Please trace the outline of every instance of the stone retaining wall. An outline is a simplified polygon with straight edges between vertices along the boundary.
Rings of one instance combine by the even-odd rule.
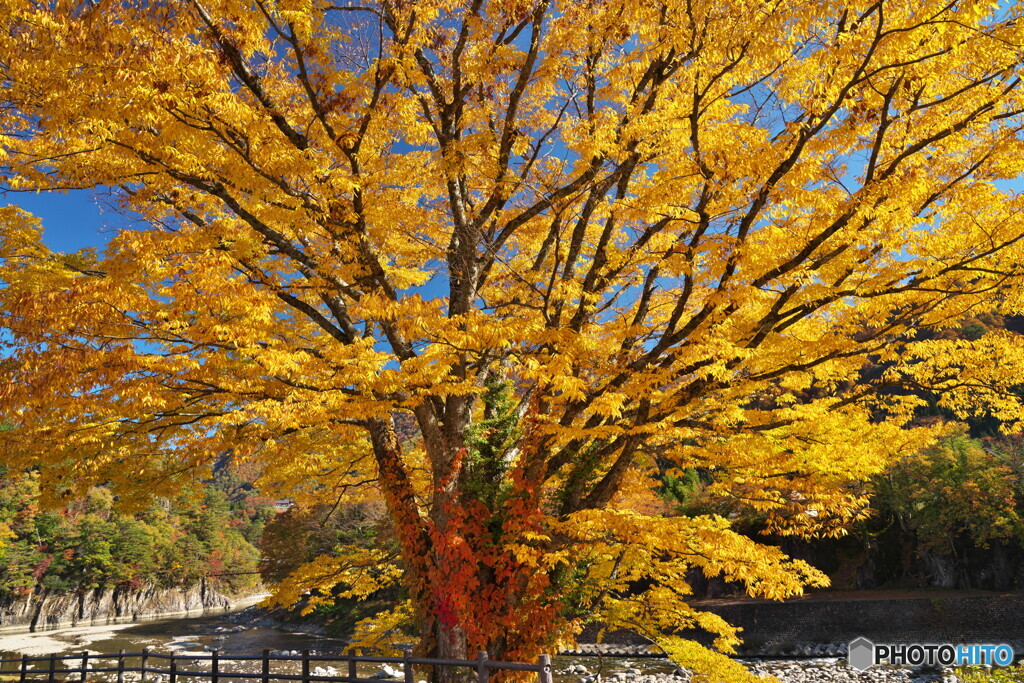
[[[811,597],[783,602],[747,600],[705,602],[694,604],[696,608],[718,614],[730,623],[743,628],[741,655],[833,656],[854,638],[862,636],[879,643],[1011,643],[1024,654],[1024,593],[946,594],[921,594],[909,597],[871,597],[866,593],[852,597]],[[646,645],[650,642],[629,630],[606,631],[601,638],[604,654]],[[601,624],[591,624],[580,636],[580,643],[595,643]],[[714,636],[702,631],[688,631],[681,634],[709,645]],[[830,646],[835,652],[818,651]],[[587,645],[577,651],[587,654]]]
[[[750,601],[700,605],[699,608],[716,613],[732,624],[743,627],[742,635],[748,648],[757,649],[766,644],[819,643],[845,643],[861,635],[875,642],[906,642],[997,643],[1024,639],[1024,593],[944,596],[940,593],[924,597],[892,598],[816,599],[812,597],[788,602]],[[695,637],[706,642],[710,639],[706,634],[694,633]]]
[[[137,589],[112,588],[75,593],[49,591],[41,588],[24,598],[0,600],[0,634],[50,630],[64,627],[133,622],[146,619],[191,616],[214,611],[222,611],[251,604],[254,600],[247,597],[233,598],[208,587],[205,580],[190,587],[165,589],[152,587]]]

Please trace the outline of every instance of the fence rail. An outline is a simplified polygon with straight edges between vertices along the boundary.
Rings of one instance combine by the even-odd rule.
[[[167,678],[169,683],[183,683],[177,679],[209,679],[210,683],[222,683],[226,680],[292,681],[304,683],[384,683],[381,676],[359,678],[357,669],[360,664],[402,664],[403,683],[415,683],[413,666],[470,668],[475,670],[478,683],[488,683],[492,671],[536,672],[538,683],[553,683],[550,655],[541,655],[535,663],[509,662],[490,660],[486,652],[479,652],[476,660],[444,660],[413,657],[409,649],[400,657],[356,655],[352,650],[340,655],[313,654],[307,649],[299,655],[272,655],[270,650],[264,650],[261,655],[245,655],[225,656],[216,650],[206,653],[161,654],[144,649],[138,653],[97,654],[51,655],[40,657],[23,656],[16,659],[0,659],[0,677],[18,676],[19,683],[38,680],[45,675],[47,683],[74,681],[77,674],[79,683],[85,683],[96,674],[116,674],[116,683],[126,683],[126,674],[138,674],[142,682],[155,677]],[[328,675],[311,670],[311,663],[325,664],[343,663],[347,664],[347,675]],[[232,671],[223,666],[235,662],[260,663],[259,672]],[[286,673],[271,665],[278,662],[300,663],[301,673]],[[138,660],[138,666],[128,666],[128,660]],[[47,668],[34,668],[37,663],[47,663]],[[60,668],[66,661],[76,666]],[[201,662],[209,662],[209,670],[205,669]],[[194,668],[180,668],[183,664]],[[8,669],[10,663],[17,667]]]

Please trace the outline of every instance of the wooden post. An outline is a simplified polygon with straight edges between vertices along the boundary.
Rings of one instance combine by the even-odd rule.
[[[23,654],[21,658],[20,671],[19,682],[23,683],[26,679],[28,660],[28,655]]]
[[[49,660],[49,671],[48,682],[51,683],[55,680],[56,666],[56,654],[51,653]]]
[[[176,683],[177,675],[177,664],[173,651],[170,656],[169,671],[169,683]]]
[[[489,679],[488,654],[486,651],[479,651],[477,657],[477,671],[478,683],[488,683]]]
[[[142,683],[145,683],[146,679],[146,673],[148,657],[149,655],[148,651],[148,647],[144,647],[142,651],[141,658],[140,675]]]
[[[118,657],[117,672],[117,683],[124,683],[124,673],[125,653],[125,649],[121,648],[123,649],[119,649]]]
[[[87,671],[88,659],[89,656],[87,651],[82,653],[82,657],[80,677],[80,682],[85,683],[87,675]]]
[[[219,675],[219,649],[213,649],[211,655],[212,655],[211,664],[211,683],[218,683]]]
[[[541,668],[538,672],[538,683],[553,683],[550,656],[547,654],[543,654],[538,657],[538,664]]]
[[[349,683],[351,683],[357,679],[357,672],[355,656],[355,650],[350,648],[347,652],[348,660],[348,677]]]
[[[414,677],[413,667],[410,661],[413,652],[409,649],[403,649],[403,661],[404,683],[413,683]]]
[[[261,679],[262,683],[269,683],[270,655],[270,650],[264,648],[262,658],[262,675]]]
[[[302,679],[301,683],[309,683],[310,669],[310,651],[306,649],[302,651]]]

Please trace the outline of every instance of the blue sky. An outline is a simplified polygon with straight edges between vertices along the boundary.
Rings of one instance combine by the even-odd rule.
[[[106,195],[95,195],[91,190],[78,190],[65,193],[48,192],[40,193],[7,192],[0,194],[0,205],[15,204],[41,218],[44,230],[44,241],[52,250],[64,252],[75,251],[87,247],[102,248],[115,233],[118,226],[124,225],[125,219],[106,205],[109,199]]]

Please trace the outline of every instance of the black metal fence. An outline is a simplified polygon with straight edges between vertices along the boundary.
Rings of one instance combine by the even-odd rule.
[[[488,683],[492,671],[535,672],[538,683],[553,683],[550,655],[541,655],[535,663],[506,662],[489,660],[486,652],[480,652],[476,660],[447,660],[416,658],[407,649],[402,657],[358,656],[351,650],[342,655],[312,654],[308,649],[297,655],[272,654],[266,649],[261,655],[222,656],[217,650],[207,653],[158,654],[144,649],[138,653],[97,654],[51,655],[40,657],[23,656],[19,659],[0,659],[0,677],[9,679],[16,676],[21,683],[46,679],[47,683],[97,680],[97,674],[109,674],[104,678],[121,683],[126,683],[126,674],[139,674],[138,681],[165,680],[169,683],[185,683],[183,679],[200,679],[215,683],[243,680],[274,681],[300,681],[304,683],[385,683],[385,676],[360,677],[356,674],[359,663],[402,665],[403,683],[415,683],[414,666],[470,668],[474,670],[478,683]],[[347,668],[346,675],[327,675],[310,670],[313,663],[328,665],[343,662]],[[299,663],[300,673],[282,672],[284,661],[293,672]],[[258,664],[259,671],[241,671],[247,666]]]

